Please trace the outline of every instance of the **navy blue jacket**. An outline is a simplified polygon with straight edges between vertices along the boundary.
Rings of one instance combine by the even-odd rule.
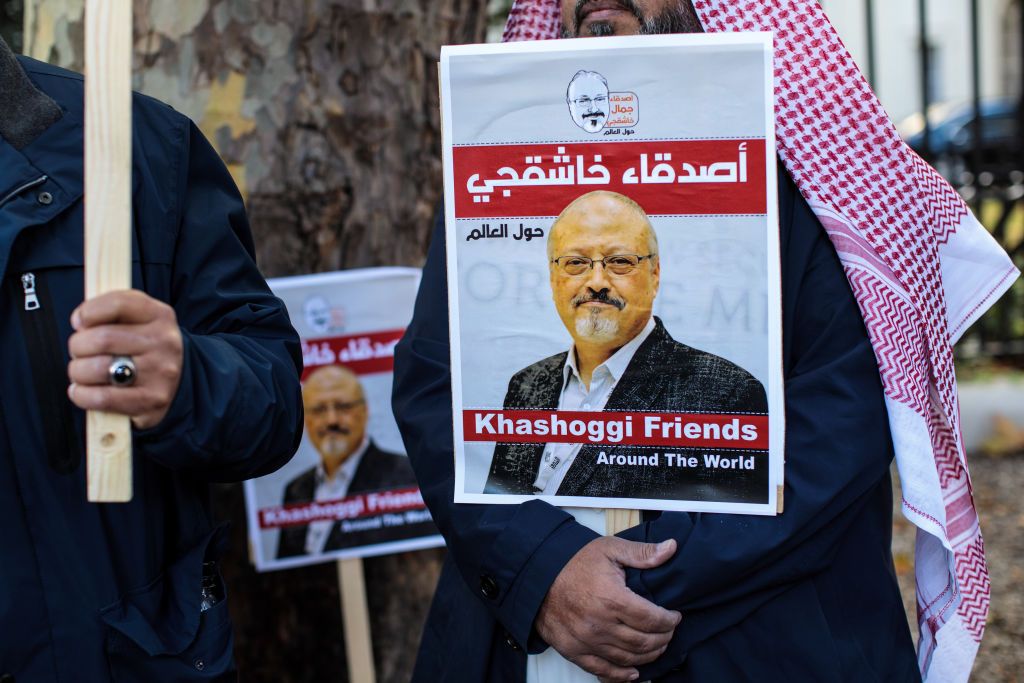
[[[254,262],[252,242],[241,199],[224,165],[191,122],[165,105],[143,96],[134,97],[133,285],[174,306],[184,337],[184,366],[179,390],[162,424],[134,435],[133,498],[127,505],[86,503],[82,413],[66,399],[69,315],[83,299],[82,150],[83,86],[79,76],[29,60],[21,60],[34,84],[64,108],[63,117],[20,151],[0,139],[0,551],[0,676],[11,674],[18,683],[228,680],[232,678],[231,630],[225,600],[200,614],[201,563],[221,553],[224,534],[211,517],[208,487],[210,481],[235,481],[267,473],[289,460],[302,430],[298,340],[281,302],[271,295]],[[27,306],[22,277],[32,275],[40,307]]]
[[[679,550],[661,569],[627,571],[628,586],[661,606],[682,611],[683,619],[665,655],[641,671],[641,680],[755,682],[920,681],[916,659],[894,572],[890,550],[892,502],[889,468],[893,452],[877,365],[852,293],[828,237],[784,170],[779,172],[786,420],[785,512],[779,517],[645,512],[643,524],[619,535],[637,541],[678,540]],[[564,512],[538,500],[515,506],[453,504],[452,419],[443,226],[438,223],[425,269],[413,321],[396,351],[393,404],[421,490],[450,550],[428,619],[413,679],[422,683],[524,681],[526,654],[546,648],[533,629],[533,621],[548,589],[567,561],[596,535]]]

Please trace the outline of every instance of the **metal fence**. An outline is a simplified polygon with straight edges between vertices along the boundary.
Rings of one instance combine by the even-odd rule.
[[[969,120],[955,130],[942,130],[943,121],[936,121],[934,131],[929,117],[925,118],[920,155],[936,166],[959,191],[1018,265],[1024,268],[1024,120],[1024,1],[1016,0],[1005,7],[1016,17],[1016,50],[1009,50],[1004,59],[1016,61],[1018,82],[1013,95],[995,104],[983,101],[981,93],[981,41],[994,39],[981,33],[979,16],[981,8],[980,0],[968,0],[970,9],[969,38],[970,43],[971,111]],[[1024,286],[1019,282],[968,334],[958,351],[963,355],[1024,356]],[[925,0],[918,0],[921,107],[921,112],[928,112],[932,104],[928,83],[930,50],[927,42],[928,4]],[[864,0],[866,13],[870,14],[874,0]]]
[[[934,165],[956,188],[1018,265],[1024,270],[1024,107],[1024,0],[1007,0],[1000,9],[1010,20],[1004,27],[1016,32],[1016,47],[1001,55],[1020,82],[1009,85],[1009,92],[994,102],[982,98],[982,45],[999,37],[982,35],[981,9],[993,10],[995,3],[978,0],[944,0],[942,8],[949,11],[954,3],[965,3],[970,21],[959,29],[967,33],[970,104],[958,112],[946,111],[947,117],[923,116],[923,130],[908,140],[921,156]],[[983,318],[968,331],[957,350],[959,357],[991,356],[1024,361],[1024,283],[1019,283]],[[934,110],[932,96],[935,91],[932,47],[929,42],[929,2],[925,0],[901,0],[916,3],[917,39],[917,87],[920,113]],[[862,4],[866,32],[864,68],[870,81],[875,85],[879,73],[878,50],[877,0],[859,0]]]

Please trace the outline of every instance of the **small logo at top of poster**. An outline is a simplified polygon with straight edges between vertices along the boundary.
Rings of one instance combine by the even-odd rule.
[[[566,97],[570,115],[575,125],[588,133],[595,134],[605,131],[606,135],[619,128],[631,128],[637,125],[639,113],[638,96],[631,92],[611,92],[606,78],[596,71],[580,70],[573,77],[568,85]]]
[[[332,307],[323,296],[315,295],[308,298],[303,305],[303,310],[306,323],[316,334],[323,335],[339,332],[344,329],[344,311],[340,308]]]

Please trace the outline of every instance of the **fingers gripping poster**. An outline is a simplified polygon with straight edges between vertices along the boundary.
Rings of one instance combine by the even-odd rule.
[[[447,244],[457,503],[518,503],[537,497],[562,506],[777,514],[783,474],[783,433],[780,279],[771,36],[766,34],[662,36],[552,41],[444,48],[441,63]]]
[[[301,336],[304,367],[302,396],[305,420],[303,439],[295,457],[279,471],[245,483],[251,546],[258,570],[270,570],[351,557],[369,556],[444,545],[423,501],[390,407],[394,349],[411,317],[420,271],[406,268],[376,268],[271,280],[271,288],[286,304],[293,324]]]

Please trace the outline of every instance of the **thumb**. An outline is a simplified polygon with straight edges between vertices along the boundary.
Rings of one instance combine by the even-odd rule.
[[[646,543],[629,541],[624,539],[615,539],[616,542],[610,545],[609,557],[622,566],[641,569],[649,569],[662,565],[672,557],[676,551],[677,545],[675,539],[669,539],[660,543]]]

